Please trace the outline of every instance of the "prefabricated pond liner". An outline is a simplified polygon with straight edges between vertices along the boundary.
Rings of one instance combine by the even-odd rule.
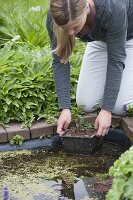
[[[104,143],[112,143],[117,145],[120,146],[123,151],[125,151],[129,149],[132,145],[132,143],[129,138],[128,138],[126,134],[122,129],[118,128],[110,128],[109,133],[105,136],[104,137]]]
[[[28,149],[30,150],[35,149],[47,149],[56,148],[60,146],[61,146],[61,141],[58,134],[56,134],[50,138],[39,139],[35,139],[27,140],[21,145],[13,145],[9,143],[4,144],[0,144],[0,152],[19,150]]]
[[[30,150],[35,149],[53,149],[62,146],[62,143],[63,139],[58,135],[60,134],[56,133],[50,138],[38,139],[33,139],[25,141],[22,145],[11,145],[10,143],[6,143],[0,144],[0,152],[4,151],[10,151],[28,149]],[[93,152],[93,150],[97,150],[97,148],[101,147],[101,146],[103,142],[104,146],[108,145],[110,143],[111,146],[112,144],[120,146],[120,147],[124,153],[125,150],[128,150],[129,148],[132,144],[128,137],[126,135],[124,131],[120,129],[115,129],[111,128],[109,131],[109,132],[104,138],[103,136],[103,140],[99,138],[94,137],[93,139],[92,137],[91,143],[94,144],[96,140],[99,140],[98,145],[97,143],[96,149],[91,146],[90,145],[90,149],[88,149],[88,153],[91,149],[91,152]],[[65,139],[64,137],[64,148],[69,151],[69,147],[70,149],[72,144],[71,138]],[[81,151],[83,147],[84,148],[82,144],[82,138],[81,141]],[[79,144],[77,143],[77,147],[78,149],[78,145],[80,148]],[[65,140],[67,140],[68,143],[67,144]],[[87,152],[83,152],[81,153],[86,153],[87,155]],[[74,147],[72,148],[76,148],[76,147]],[[87,141],[86,144],[87,146]],[[71,149],[70,150],[72,153]],[[77,141],[78,142],[78,138]],[[70,141],[70,145],[69,143]],[[76,153],[78,153],[77,151]],[[89,139],[88,140],[89,142]],[[99,149],[98,150],[99,152]]]

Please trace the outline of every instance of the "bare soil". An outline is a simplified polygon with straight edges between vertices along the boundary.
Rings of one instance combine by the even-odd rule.
[[[95,135],[96,135],[97,131],[96,129],[92,128],[80,128],[80,129],[76,127],[71,127],[71,128],[67,130],[64,136],[76,136],[87,137],[91,137]]]

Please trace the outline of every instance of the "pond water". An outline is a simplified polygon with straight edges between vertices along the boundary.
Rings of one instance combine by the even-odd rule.
[[[115,146],[108,148],[107,152],[107,144],[103,150],[96,154],[92,156],[74,155],[69,155],[65,153],[62,149],[54,150],[38,150],[30,151],[26,150],[0,153],[0,187],[1,199],[3,194],[3,188],[7,187],[11,200],[57,200],[61,199],[60,196],[64,197],[64,199],[79,200],[99,199],[104,200],[105,198],[105,191],[100,191],[95,188],[94,185],[100,178],[105,176],[109,169],[109,168],[118,157],[121,153],[119,148]]]

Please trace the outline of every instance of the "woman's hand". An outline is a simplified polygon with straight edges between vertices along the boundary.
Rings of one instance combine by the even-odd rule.
[[[101,110],[95,121],[95,128],[98,130],[96,135],[99,136],[104,136],[108,133],[109,129],[109,128],[111,125],[111,120],[112,116],[111,112],[105,110]]]
[[[63,109],[57,123],[57,132],[59,135],[63,135],[65,132],[65,131],[68,127],[71,121],[71,113],[69,109]]]

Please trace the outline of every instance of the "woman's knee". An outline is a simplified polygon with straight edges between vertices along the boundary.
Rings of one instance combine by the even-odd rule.
[[[76,102],[78,106],[80,106],[83,111],[87,112],[91,112],[95,110],[97,105],[93,100],[92,98],[88,99],[83,97],[84,96],[80,96],[76,95]]]
[[[124,116],[127,114],[128,110],[129,107],[132,106],[133,106],[133,98],[132,100],[120,102],[121,101],[117,101],[113,112],[114,114]]]
[[[121,105],[117,106],[119,105],[115,106],[115,107],[112,113],[116,115],[122,116],[126,115],[125,114],[124,106]]]

